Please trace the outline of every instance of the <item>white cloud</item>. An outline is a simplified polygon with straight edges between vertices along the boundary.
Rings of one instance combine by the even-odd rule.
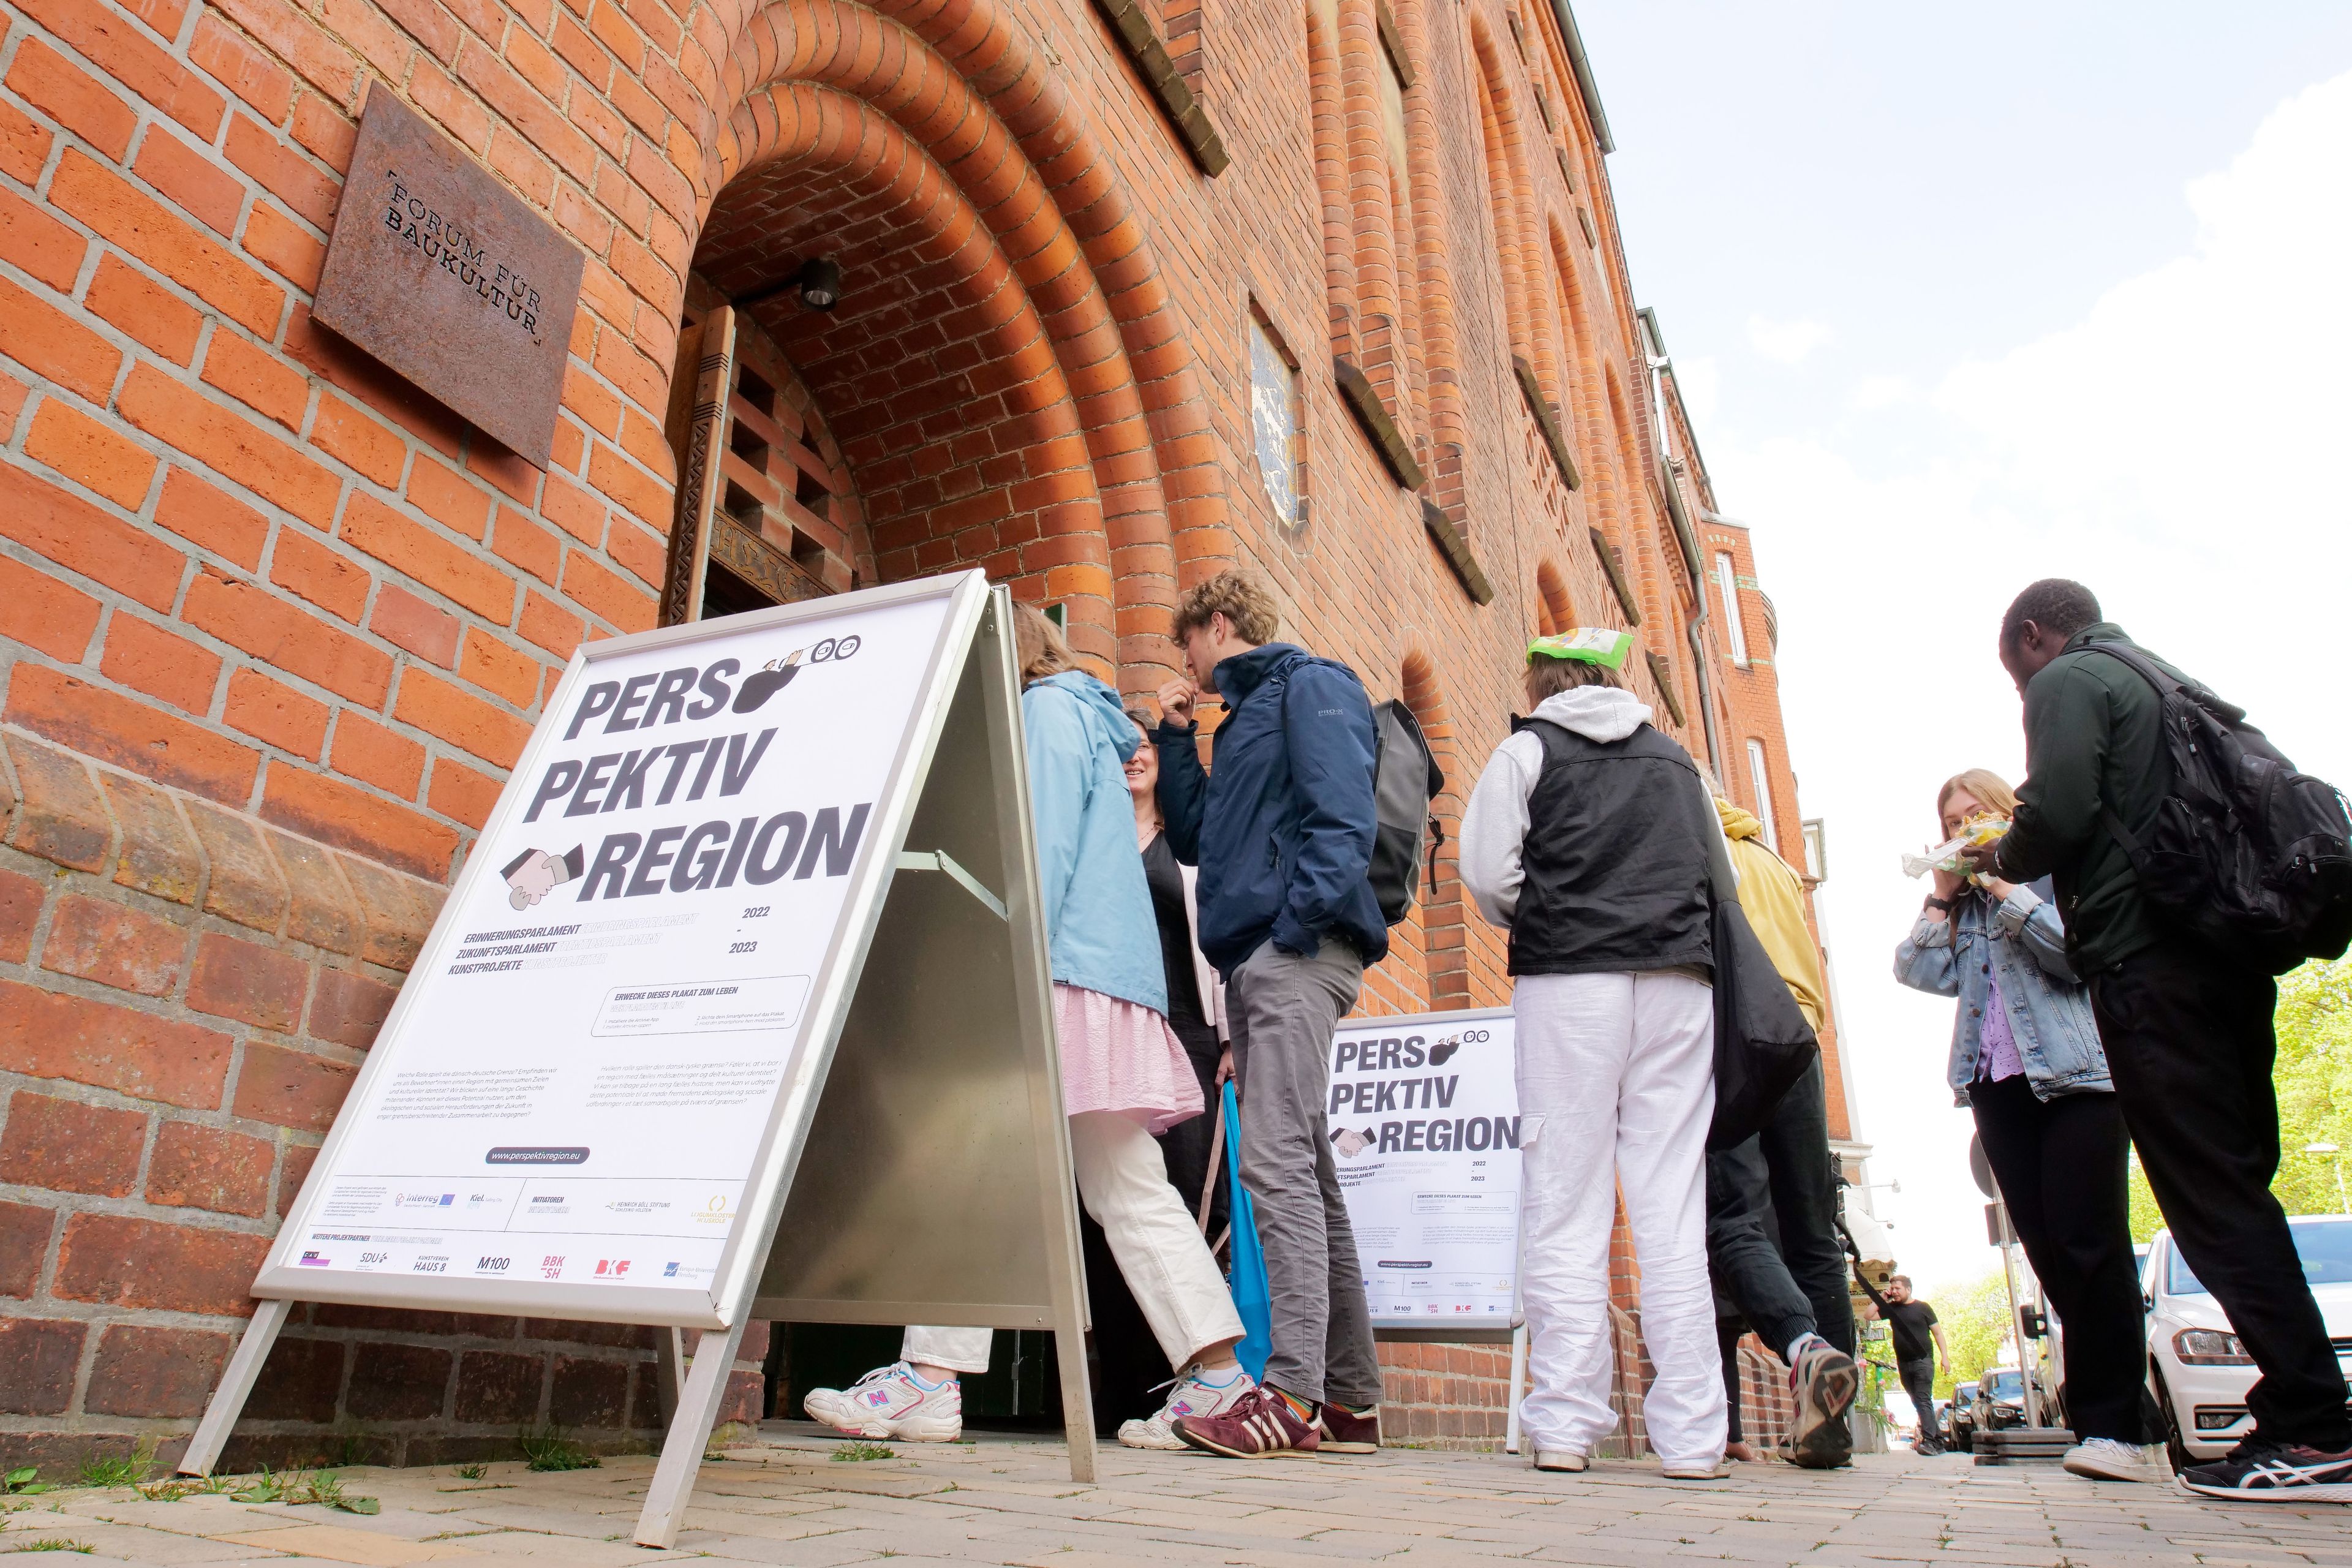
[[[1774,321],[1759,315],[1750,315],[1748,331],[1751,347],[1764,358],[1790,365],[1800,363],[1832,335],[1827,324],[1810,320]]]
[[[1910,402],[1917,395],[1909,376],[1895,375],[1870,375],[1856,384],[1849,399],[1849,406],[1859,412],[1874,411]]]
[[[1934,790],[1953,771],[1981,764],[2015,779],[2023,763],[2016,698],[1992,656],[1999,611],[2026,581],[2072,575],[2094,586],[2112,619],[2242,703],[2305,769],[2352,784],[2352,732],[2341,725],[2342,602],[2352,575],[2352,494],[2335,468],[2352,426],[2352,297],[2341,277],[2352,228],[2352,74],[2279,105],[2231,167],[2187,187],[2200,228],[2189,252],[2115,285],[2074,325],[1995,358],[1923,378],[1934,390],[1889,412],[1904,441],[1844,437],[1827,405],[1808,437],[1754,444],[1715,438],[1707,452],[1725,504],[1756,522],[1760,577],[1782,611],[1781,690],[1807,812],[1827,816],[1835,863],[1822,902],[1876,1181],[1901,1180],[1902,1194],[1878,1194],[1906,1265],[1928,1281],[1974,1276],[1992,1265],[1963,1157],[1970,1124],[1941,1081],[1952,1005],[1895,985],[1888,963],[1924,890],[1900,875],[1895,858],[1929,837]],[[1760,353],[1773,330],[1750,323]]]

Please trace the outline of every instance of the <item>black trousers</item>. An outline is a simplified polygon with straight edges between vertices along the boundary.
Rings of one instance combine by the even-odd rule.
[[[2063,1325],[2066,1415],[2078,1438],[2104,1437],[2132,1444],[2146,1442],[2140,1408],[2147,1363],[2142,1305],[2128,1222],[2127,1141],[2122,1111],[2112,1093],[2082,1093],[2039,1101],[2022,1073],[1997,1082],[1977,1081],[1969,1090],[1978,1133],[2028,1259]]]
[[[2261,1439],[2339,1451],[2352,1446],[2346,1384],[2278,1203],[2269,1190],[2281,1157],[2273,1082],[2275,983],[2265,973],[2221,962],[2202,946],[2170,938],[2090,977],[2090,992],[2123,1116],[2157,1201],[2188,1264],[2221,1305],[2262,1373],[2248,1396]]]
[[[1917,1440],[1924,1444],[1938,1444],[1944,1440],[1937,1420],[1933,1389],[1936,1363],[1932,1354],[1921,1359],[1898,1359],[1898,1373],[1906,1391],[1913,1401],[1917,1415]]]
[[[1716,1321],[1717,1336],[1727,1399],[1727,1443],[1736,1444],[1744,1441],[1741,1415],[1743,1390],[1738,1345],[1748,1331],[1748,1324],[1743,1317],[1718,1315]]]
[[[1844,1253],[1838,1236],[1835,1169],[1829,1147],[1823,1074],[1817,1059],[1783,1098],[1758,1135],[1729,1150],[1709,1152],[1706,1158],[1707,1240],[1710,1275],[1775,1354],[1783,1354],[1794,1338],[1810,1330],[1851,1355],[1854,1341]]]

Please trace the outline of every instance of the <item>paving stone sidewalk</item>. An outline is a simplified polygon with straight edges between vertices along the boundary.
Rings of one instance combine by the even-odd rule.
[[[1540,1476],[1507,1456],[1392,1448],[1376,1456],[1239,1462],[1106,1447],[1098,1487],[1073,1486],[1058,1444],[992,1437],[952,1447],[898,1446],[898,1457],[848,1463],[832,1458],[842,1447],[803,1427],[773,1424],[705,1467],[677,1549],[648,1552],[629,1541],[653,1460],[610,1458],[597,1470],[536,1475],[505,1463],[471,1480],[447,1469],[345,1469],[347,1490],[381,1500],[377,1516],[237,1502],[221,1494],[152,1501],[130,1489],[68,1491],[23,1500],[0,1530],[0,1553],[54,1540],[89,1547],[92,1555],[62,1560],[154,1564],[331,1563],[380,1565],[514,1559],[583,1568],[690,1559],[829,1568],[890,1558],[895,1568],[951,1563],[1085,1568],[1127,1564],[1323,1568],[1351,1560],[1420,1568],[1520,1562],[1635,1568],[1712,1560],[1750,1564],[1963,1564],[2016,1568],[2352,1564],[2352,1508],[2215,1507],[2168,1489],[2082,1481],[2053,1469],[1975,1468],[1963,1458],[1876,1455],[1828,1476],[1772,1465],[1735,1467],[1732,1479],[1666,1484],[1649,1463],[1602,1461],[1582,1477]]]

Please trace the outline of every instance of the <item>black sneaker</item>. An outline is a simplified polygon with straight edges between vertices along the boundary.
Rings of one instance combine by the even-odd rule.
[[[2263,1445],[2259,1447],[2242,1445],[2225,1458],[2187,1468],[2179,1479],[2188,1489],[2203,1496],[2256,1501],[2352,1503],[2352,1449],[2330,1453],[2295,1445]]]

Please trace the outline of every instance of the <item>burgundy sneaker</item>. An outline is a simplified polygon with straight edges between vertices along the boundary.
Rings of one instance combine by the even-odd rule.
[[[1367,1454],[1378,1451],[1381,1446],[1378,1405],[1362,1415],[1355,1414],[1338,1403],[1327,1401],[1320,1406],[1317,1424],[1321,1452],[1349,1454]]]
[[[1319,1435],[1316,1424],[1300,1418],[1287,1402],[1271,1388],[1261,1387],[1247,1394],[1221,1414],[1181,1416],[1174,1423],[1175,1433],[1188,1447],[1224,1457],[1246,1458],[1274,1454],[1310,1453],[1318,1449]]]

